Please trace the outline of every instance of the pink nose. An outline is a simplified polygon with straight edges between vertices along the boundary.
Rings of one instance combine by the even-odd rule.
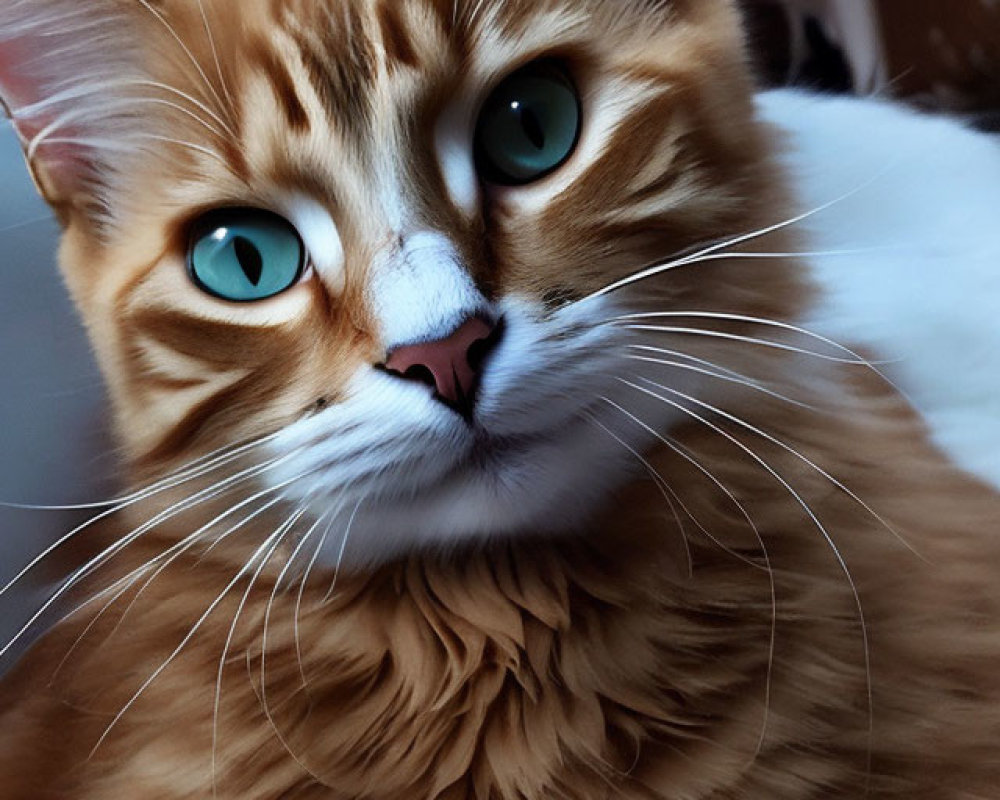
[[[445,339],[397,348],[390,355],[385,364],[387,371],[409,380],[421,381],[435,388],[439,398],[465,416],[471,416],[483,361],[498,339],[499,328],[477,317],[469,319]]]

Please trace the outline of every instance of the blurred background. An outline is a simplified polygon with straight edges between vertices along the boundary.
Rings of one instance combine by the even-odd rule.
[[[1000,0],[744,0],[750,39],[761,80],[765,85],[795,84],[819,90],[890,96],[933,111],[942,111],[967,117],[971,123],[1000,132]]]
[[[0,502],[64,505],[107,497],[111,447],[104,429],[104,403],[99,376],[56,269],[54,252],[59,229],[37,197],[21,158],[20,147],[8,123],[0,123],[0,295]],[[0,585],[4,585],[37,553],[78,521],[79,513],[16,510],[0,507]],[[57,562],[36,573],[15,592],[0,599],[0,648],[8,640],[51,582],[59,576]]]
[[[109,498],[114,492],[115,455],[105,427],[105,403],[97,371],[54,265],[57,227],[36,197],[9,123],[0,126],[0,352],[0,502],[62,505]],[[799,85],[822,91],[893,95],[925,108],[963,115],[973,124],[1000,131],[1000,0],[745,0],[751,45],[762,85]],[[0,507],[0,587],[35,556],[84,517],[77,512],[23,511]],[[0,601],[0,647],[4,645],[67,565],[56,560]]]

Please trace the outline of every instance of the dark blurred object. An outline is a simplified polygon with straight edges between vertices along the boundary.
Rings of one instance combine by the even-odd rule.
[[[959,112],[992,116],[994,123],[1000,123],[1000,2],[992,0],[880,0],[879,9],[894,93],[915,99],[922,104]]]
[[[847,92],[853,89],[854,81],[850,65],[842,48],[832,42],[819,19],[813,16],[799,18],[791,15],[783,4],[776,2],[753,2],[747,17],[749,35],[760,76],[765,84],[771,86],[794,85],[803,86],[822,91]]]
[[[969,115],[987,126],[1000,129],[1000,3],[995,0],[783,0],[745,0],[752,45],[762,80],[766,85],[801,85],[824,90],[890,94],[926,107]]]

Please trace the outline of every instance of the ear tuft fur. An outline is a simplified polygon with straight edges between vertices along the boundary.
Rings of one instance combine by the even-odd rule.
[[[134,36],[129,36],[130,21],[115,0],[6,0],[0,8],[0,99],[21,140],[27,161],[42,195],[55,206],[102,205],[101,193],[115,169],[114,153],[129,148],[136,115],[134,100],[136,84],[141,80],[141,63]]]

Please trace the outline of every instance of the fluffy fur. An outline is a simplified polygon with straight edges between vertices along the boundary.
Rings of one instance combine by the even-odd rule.
[[[803,100],[772,98],[759,118],[743,57],[738,15],[727,0],[633,2],[241,1],[237,26],[225,0],[14,0],[0,10],[0,82],[39,183],[65,222],[62,264],[103,366],[136,491],[101,513],[103,544],[57,596],[83,605],[23,660],[0,689],[0,784],[5,798],[192,797],[495,800],[904,798],[946,800],[996,796],[1000,682],[996,680],[1000,498],[931,445],[925,425],[837,320],[808,269],[800,206],[789,198],[774,152],[810,153],[809,118],[790,141],[772,125]],[[473,179],[471,136],[480,103],[500,78],[541,55],[565,60],[580,90],[586,121],[576,154],[555,174],[525,189],[501,189]],[[262,206],[287,215],[313,252],[305,279],[279,298],[236,307],[199,292],[184,272],[185,231],[198,212],[223,205]],[[429,390],[378,370],[394,347],[441,336],[470,312],[504,319],[504,336],[487,365],[472,426],[433,399]],[[112,35],[136,46],[99,58],[96,45]]]

